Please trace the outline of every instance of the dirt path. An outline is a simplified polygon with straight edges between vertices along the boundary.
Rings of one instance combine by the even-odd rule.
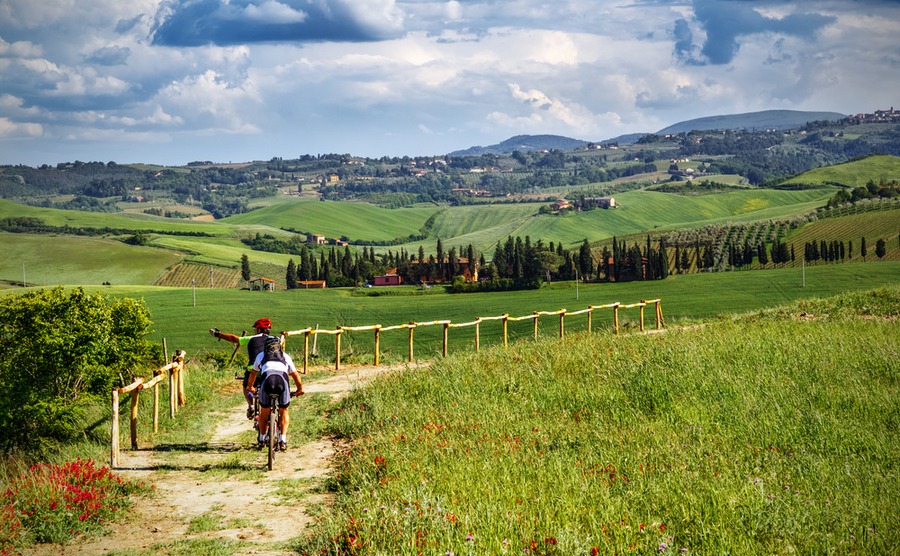
[[[128,522],[112,526],[111,534],[95,540],[63,546],[39,546],[26,553],[40,556],[108,554],[113,551],[130,551],[143,554],[163,554],[171,551],[160,547],[185,539],[229,539],[243,543],[238,553],[274,556],[293,553],[286,549],[284,542],[301,534],[313,518],[316,507],[329,502],[320,489],[337,448],[332,439],[317,439],[305,445],[289,445],[288,451],[279,453],[273,471],[266,470],[266,454],[254,449],[254,434],[241,404],[226,413],[214,414],[209,417],[218,421],[215,432],[207,443],[190,446],[156,446],[152,449],[121,452],[119,475],[155,485],[157,495],[146,499],[137,499],[130,512]],[[388,371],[387,367],[358,366],[345,369],[314,381],[303,381],[306,394],[320,392],[338,398],[350,392],[354,387]],[[263,520],[250,501],[262,499],[277,501],[279,511],[271,513]]]

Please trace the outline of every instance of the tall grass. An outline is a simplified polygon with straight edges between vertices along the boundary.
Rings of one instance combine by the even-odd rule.
[[[618,553],[772,554],[889,553],[900,539],[897,494],[900,490],[900,356],[896,321],[900,290],[895,287],[867,295],[855,295],[650,335],[568,337],[562,341],[525,342],[443,360],[428,369],[396,373],[352,394],[331,417],[333,431],[353,439],[353,448],[343,454],[332,486],[339,496],[337,505],[320,521],[312,536],[297,543],[300,552],[391,554],[607,554]],[[865,306],[868,318],[849,316]]]

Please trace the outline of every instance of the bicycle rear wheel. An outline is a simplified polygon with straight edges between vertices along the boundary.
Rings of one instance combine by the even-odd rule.
[[[273,404],[273,406],[269,416],[268,431],[268,469],[272,471],[275,457],[275,453],[278,445],[278,433],[277,429],[278,411],[277,404]]]

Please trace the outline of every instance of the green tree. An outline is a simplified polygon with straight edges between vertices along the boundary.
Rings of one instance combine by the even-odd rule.
[[[875,254],[880,258],[884,257],[886,253],[886,243],[884,239],[877,239],[875,249]]]
[[[297,269],[295,264],[292,258],[290,258],[288,263],[285,276],[286,284],[286,289],[295,289],[297,285]]]
[[[247,255],[243,254],[241,258],[241,274],[242,278],[245,282],[249,282],[251,276],[251,272],[249,259]]]
[[[585,237],[579,251],[578,264],[578,268],[582,278],[587,280],[591,277],[593,269],[593,258],[592,260],[590,245]]]
[[[865,237],[863,236],[861,239],[860,252],[864,260],[864,262],[867,254],[867,246]]]
[[[3,297],[0,301],[0,448],[33,450],[43,454],[78,436],[104,437],[109,432],[85,424],[97,422],[91,417],[99,400],[106,400],[112,387],[130,383],[143,367],[151,365],[160,351],[146,339],[152,325],[149,312],[142,302],[127,298],[117,300],[101,294],[89,294],[80,288],[68,292],[59,287]]]

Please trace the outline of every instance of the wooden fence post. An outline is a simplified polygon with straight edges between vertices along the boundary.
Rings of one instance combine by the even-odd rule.
[[[375,353],[374,358],[374,365],[377,366],[379,365],[380,341],[380,325],[376,325],[374,332],[374,349]]]
[[[481,347],[481,317],[475,317],[475,353],[478,353],[478,351]]]
[[[565,309],[562,309],[559,315],[559,337],[562,338],[564,337],[564,329],[565,331],[564,321],[566,312]]]
[[[130,424],[131,446],[132,451],[138,449],[137,433],[138,434],[137,428],[138,418],[139,400],[140,388],[138,387],[131,392],[131,405]]]
[[[340,355],[341,347],[341,342],[342,330],[339,326],[335,335],[335,351],[336,349],[335,358],[335,371],[340,371],[340,361],[341,353]]]
[[[303,369],[303,374],[306,374],[308,370],[309,352],[309,337],[312,331],[307,329],[304,333],[304,346]]]
[[[414,359],[414,329],[416,325],[414,322],[410,322],[408,329],[408,362],[412,363]]]
[[[110,468],[114,469],[118,467],[119,459],[119,394],[117,389],[113,389],[112,394],[112,416],[111,437]]]
[[[646,304],[646,300],[641,300],[640,305],[640,331],[644,331],[644,309]]]
[[[656,326],[657,330],[661,329],[663,320],[662,317],[661,300],[657,299],[655,304],[656,308]]]
[[[533,315],[534,315],[533,320],[533,339],[536,341],[538,338],[538,328],[539,312],[534,310]]]
[[[445,359],[448,354],[448,338],[449,322],[445,322],[443,325],[443,345],[442,354]]]
[[[153,387],[153,432],[156,433],[158,432],[159,419],[158,411],[159,413],[159,381],[157,380]],[[155,373],[155,378],[162,374],[157,370]]]
[[[508,322],[509,314],[503,314],[502,319],[503,346],[506,347],[508,346]]]
[[[617,304],[613,306],[614,314],[614,329],[616,334],[620,333],[619,332],[619,324],[618,313],[619,305]]]
[[[169,410],[170,418],[174,418],[177,412],[176,372],[176,369],[171,369],[168,375],[169,389]]]
[[[590,333],[592,332],[592,319],[593,307],[589,307],[589,309],[587,313],[587,332]]]

